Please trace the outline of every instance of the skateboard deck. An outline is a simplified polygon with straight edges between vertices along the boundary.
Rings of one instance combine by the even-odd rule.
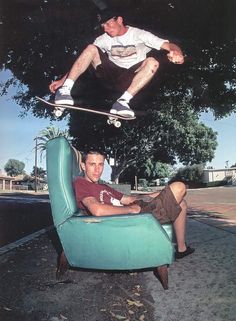
[[[133,120],[137,118],[135,117],[126,117],[118,115],[112,114],[108,112],[94,109],[71,105],[66,105],[56,104],[50,101],[48,101],[40,97],[36,96],[36,99],[40,101],[49,106],[54,108],[54,113],[56,117],[60,117],[63,113],[64,109],[68,109],[97,114],[106,116],[108,117],[107,122],[110,126],[112,123],[115,127],[119,127],[121,126],[121,122],[118,120]]]

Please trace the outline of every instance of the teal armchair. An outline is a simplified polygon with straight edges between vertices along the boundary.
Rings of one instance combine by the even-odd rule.
[[[152,269],[160,280],[164,288],[168,289],[168,277],[167,266],[173,262],[172,227],[170,224],[161,225],[150,213],[138,214],[115,215],[100,217],[82,215],[76,204],[75,194],[73,188],[73,181],[75,177],[81,174],[74,149],[64,137],[58,137],[49,141],[46,148],[47,152],[47,169],[48,183],[51,207],[54,224],[61,242],[64,251],[63,256],[68,262],[71,267],[105,270],[127,270]]]

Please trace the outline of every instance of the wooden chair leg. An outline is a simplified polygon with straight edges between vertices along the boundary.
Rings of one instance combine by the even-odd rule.
[[[69,268],[69,264],[64,252],[63,250],[58,260],[56,275],[56,279],[61,279],[61,278],[65,273],[68,269]]]
[[[162,285],[165,291],[166,290],[168,289],[168,272],[167,265],[163,265],[158,267],[154,270],[154,275],[158,278]]]

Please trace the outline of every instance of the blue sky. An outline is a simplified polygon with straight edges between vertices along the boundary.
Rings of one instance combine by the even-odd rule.
[[[209,166],[213,166],[213,168],[223,168],[228,165],[230,167],[236,163],[236,150],[235,146],[236,128],[236,115],[235,113],[228,117],[215,121],[211,113],[206,113],[201,116],[201,121],[209,127],[211,127],[214,131],[218,132],[218,136],[217,140],[218,142],[218,146],[216,151],[215,156],[211,163],[208,163]]]
[[[6,164],[9,159],[16,159],[25,163],[25,170],[27,173],[31,173],[35,162],[35,138],[40,132],[42,130],[49,126],[53,125],[63,130],[67,128],[66,120],[50,122],[50,119],[42,119],[34,117],[30,113],[24,118],[19,117],[20,113],[22,110],[11,98],[15,92],[14,88],[11,88],[6,96],[0,96],[0,168],[3,172],[5,163]],[[45,168],[45,157],[40,157],[39,154],[37,166]],[[0,82],[4,82],[9,76],[9,72],[0,72]]]
[[[21,109],[11,98],[14,93],[14,89],[11,89],[8,95],[0,97],[0,169],[3,170],[6,163],[10,158],[17,159],[25,163],[25,171],[28,173],[32,172],[33,167],[35,163],[35,150],[34,152],[35,143],[34,139],[39,133],[42,130],[49,126],[53,125],[61,129],[67,129],[66,121],[56,121],[52,122],[48,119],[42,119],[34,117],[29,113],[25,118],[20,118],[19,116]],[[210,163],[206,164],[215,168],[224,168],[227,164],[230,166],[236,163],[236,150],[235,146],[236,128],[236,114],[231,115],[231,116],[215,122],[213,116],[209,113],[202,115],[201,120],[208,126],[218,133],[218,146],[216,151],[214,160]],[[40,157],[38,157],[38,167],[41,167],[45,168],[45,158],[43,158],[41,162]],[[0,81],[6,80],[6,73],[1,72],[0,75]]]

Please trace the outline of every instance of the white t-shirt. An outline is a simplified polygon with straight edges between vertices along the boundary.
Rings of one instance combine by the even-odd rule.
[[[95,39],[94,44],[95,45],[108,54],[109,60],[119,66],[127,69],[138,63],[146,58],[146,54],[153,48],[159,50],[160,50],[163,43],[169,41],[160,38],[147,31],[134,27],[128,26],[127,32],[121,36],[112,37],[105,33]]]

